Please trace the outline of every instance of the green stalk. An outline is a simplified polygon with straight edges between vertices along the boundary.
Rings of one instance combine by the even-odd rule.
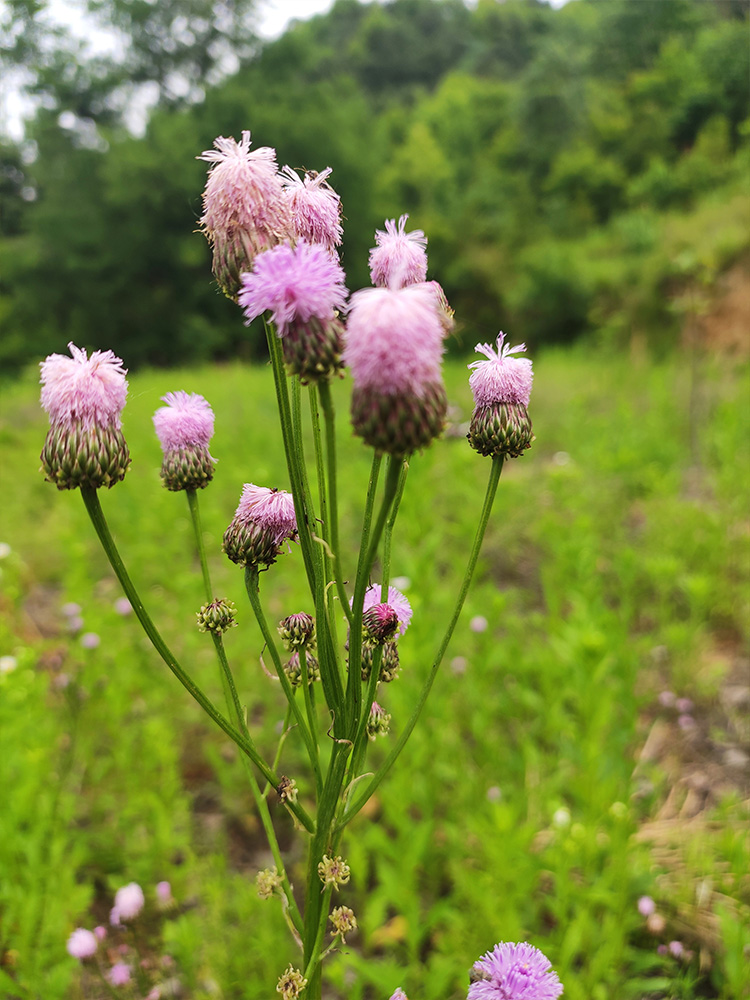
[[[357,734],[361,710],[361,653],[363,602],[376,552],[392,504],[397,492],[401,468],[401,461],[390,457],[381,507],[374,527],[369,531],[365,544],[363,528],[363,543],[360,554],[354,593],[349,644],[349,672],[347,690],[347,707],[349,715],[350,738]]]
[[[341,606],[350,624],[352,616],[344,584],[339,536],[337,488],[337,460],[335,426],[335,413],[329,383],[321,382],[319,386],[319,395],[324,417],[326,437],[326,449],[328,480],[328,492],[330,508],[330,541],[333,554],[335,582]]]
[[[345,811],[338,826],[339,831],[358,813],[376,790],[401,753],[418,720],[431,689],[464,604],[474,572],[492,508],[505,456],[494,456],[483,506],[458,599],[455,609],[439,647],[429,675],[423,687],[413,713],[391,753],[372,778],[366,788],[351,809]]]
[[[284,670],[273,635],[268,626],[260,601],[257,566],[249,565],[245,569],[245,580],[246,590],[254,613],[283,689],[303,738],[319,792],[322,786],[322,777],[319,765],[315,733],[311,733],[296,701],[294,692]]]
[[[260,756],[252,740],[239,732],[218,710],[180,665],[160,634],[147,612],[118,552],[102,510],[96,489],[87,485],[81,485],[81,494],[88,513],[110,564],[133,608],[134,612],[150,641],[165,663],[187,691],[222,731],[246,754],[268,781],[277,787],[279,780]],[[296,806],[295,814],[304,827],[310,832],[315,831],[315,824],[302,807]]]
[[[213,600],[213,595],[204,541],[202,532],[200,514],[197,492],[195,489],[186,489],[185,491],[192,520],[201,567],[205,593],[209,605]]]
[[[319,751],[317,739],[317,731],[316,718],[311,693],[311,685],[309,679],[306,647],[302,647],[299,651],[299,658],[301,671],[303,694],[308,723],[310,730],[314,737],[314,745],[317,761]]]

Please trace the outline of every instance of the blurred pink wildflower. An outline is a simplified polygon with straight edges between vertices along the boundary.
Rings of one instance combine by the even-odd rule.
[[[406,394],[423,396],[428,384],[440,381],[443,349],[443,331],[436,308],[434,293],[424,285],[399,289],[381,288],[360,290],[352,295],[348,320],[344,361],[350,367],[356,387],[372,389],[383,395]]]
[[[80,960],[91,957],[96,953],[98,945],[97,939],[94,933],[86,929],[78,928],[73,931],[68,939],[66,946],[67,951],[71,956]]]
[[[377,230],[375,234],[376,246],[369,253],[369,263],[373,285],[381,287],[399,288],[425,281],[427,272],[426,236],[422,230],[405,231],[408,215],[403,214],[396,225],[395,220],[386,220],[385,231]]]
[[[473,966],[467,1000],[554,1000],[562,994],[563,987],[556,973],[550,969],[550,962],[538,949],[526,943],[501,943],[481,957]]]
[[[112,986],[122,986],[126,985],[130,982],[131,976],[130,966],[124,962],[119,962],[112,966],[107,974],[107,978]]]
[[[113,911],[117,916],[116,922],[111,919],[112,924],[135,919],[143,908],[145,901],[143,890],[137,883],[132,882],[116,891]]]
[[[339,196],[327,181],[332,171],[329,167],[319,173],[307,171],[302,179],[290,166],[283,166],[280,172],[282,184],[290,207],[294,232],[297,237],[313,244],[321,244],[332,254],[341,243],[343,234],[341,223],[341,202]]]

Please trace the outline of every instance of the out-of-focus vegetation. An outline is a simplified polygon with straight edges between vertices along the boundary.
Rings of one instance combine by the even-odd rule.
[[[750,464],[750,372],[745,368],[673,359],[657,364],[549,348],[537,358],[532,411],[538,441],[504,471],[475,583],[424,716],[397,766],[341,844],[353,873],[339,900],[355,909],[360,929],[330,964],[326,997],[381,1000],[402,984],[408,996],[461,1000],[472,961],[499,939],[530,939],[552,960],[570,1000],[744,1000],[750,990],[747,667],[750,552],[746,502]],[[169,879],[178,903],[148,958],[167,955],[190,1000],[268,997],[283,966],[297,960],[277,900],[259,900],[254,875],[270,862],[241,762],[161,663],[133,619],[116,613],[118,589],[75,491],[58,493],[35,472],[46,427],[32,371],[0,393],[4,525],[0,563],[0,857],[0,893],[0,996],[28,1000],[104,996],[64,949],[72,927],[106,922],[114,888],[136,879],[152,902],[154,882]],[[160,451],[150,419],[165,389],[204,393],[216,410],[216,478],[199,498],[216,591],[237,603],[239,626],[225,640],[258,747],[272,756],[285,703],[259,664],[264,645],[244,595],[242,573],[219,549],[244,479],[283,486],[287,482],[269,370],[233,364],[135,375],[124,415],[133,468],[101,501],[130,571],[168,642],[216,702],[222,692],[211,641],[194,627],[203,592],[186,502],[159,484]],[[412,463],[395,533],[393,566],[415,610],[401,647],[402,674],[382,695],[395,734],[371,748],[376,766],[409,715],[450,612],[474,531],[489,464],[469,449],[460,429],[471,408],[465,365],[451,362],[445,374],[456,426]],[[346,432],[347,382],[333,387],[342,421],[341,501],[344,572],[351,573],[370,462],[369,450]],[[270,620],[308,608],[298,547],[264,573],[262,589]],[[304,841],[276,800],[272,808],[293,882],[304,884]],[[284,745],[280,769],[299,779],[302,801],[310,795],[294,730]],[[642,894],[653,898],[661,924],[649,923],[636,907]]]
[[[236,75],[212,85],[219,72],[192,42],[169,57],[155,44],[177,14],[174,3],[143,5],[159,23],[134,23],[134,5],[112,0],[110,19],[132,39],[131,79],[151,81],[161,95],[143,138],[133,138],[123,128],[128,82],[101,69],[50,58],[40,77],[45,100],[20,147],[6,143],[0,152],[0,366],[8,369],[63,346],[67,340],[114,348],[132,365],[258,354],[259,339],[238,327],[235,308],[204,281],[209,251],[196,230],[205,166],[194,157],[217,137],[252,129],[254,144],[276,146],[280,162],[315,169],[330,165],[347,214],[344,259],[352,289],[368,282],[366,252],[384,218],[406,212],[430,237],[431,276],[440,280],[464,324],[473,327],[462,348],[503,326],[532,344],[568,341],[591,330],[616,344],[642,337],[659,346],[674,344],[687,322],[712,309],[717,279],[750,250],[750,121],[748,7],[744,0],[577,0],[556,11],[537,0],[480,0],[472,11],[458,0],[400,0],[380,5],[338,0],[329,14],[294,26],[280,39],[255,50],[244,29],[231,55],[241,63]],[[231,32],[195,16],[212,53],[231,45]],[[12,36],[33,48],[34,3],[10,5],[26,32]],[[173,92],[180,73],[192,83],[181,100]]]

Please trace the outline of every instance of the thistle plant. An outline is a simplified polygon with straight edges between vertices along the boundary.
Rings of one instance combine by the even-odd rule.
[[[342,236],[340,199],[329,183],[330,169],[301,177],[287,166],[278,171],[274,149],[252,149],[247,131],[239,142],[221,137],[200,157],[210,163],[201,223],[213,251],[213,273],[224,293],[239,305],[246,323],[263,316],[288,475],[285,485],[238,484],[239,505],[210,555],[224,555],[242,569],[247,602],[263,637],[263,662],[285,697],[290,724],[284,737],[297,740],[309,775],[281,774],[279,752],[271,758],[257,745],[247,722],[242,688],[224,645],[224,634],[245,617],[225,595],[215,593],[200,519],[199,492],[210,486],[216,467],[209,450],[215,417],[206,399],[179,391],[167,393],[153,420],[164,454],[161,476],[167,490],[186,493],[206,600],[196,612],[197,626],[213,643],[226,702],[216,707],[155,626],[108,528],[98,491],[122,480],[131,462],[119,419],[128,393],[123,363],[108,350],[90,355],[70,344],[71,357],[53,355],[42,363],[42,401],[52,423],[42,456],[43,472],[60,489],[79,488],[97,535],[144,631],[169,670],[240,751],[274,864],[257,875],[258,895],[280,903],[291,935],[291,959],[280,964],[277,991],[284,997],[321,998],[324,959],[357,930],[357,916],[347,902],[346,831],[398,760],[421,716],[468,593],[505,460],[521,455],[533,439],[527,408],[532,379],[531,361],[516,356],[526,348],[480,344],[470,381],[476,404],[468,436],[471,447],[489,459],[487,487],[455,604],[409,717],[396,719],[388,709],[388,685],[410,664],[401,664],[398,643],[413,617],[409,601],[390,582],[394,531],[412,460],[442,433],[448,408],[441,363],[453,315],[440,285],[427,279],[427,237],[419,230],[408,232],[406,214],[376,233],[370,260],[373,287],[349,295],[337,251]],[[339,532],[337,421],[330,383],[348,369],[352,378],[351,422],[373,457],[364,492],[360,547],[346,559],[357,567],[352,579],[345,578]],[[528,944],[502,944],[474,965],[468,1000],[549,1000],[563,991],[546,958]],[[291,608],[280,622],[267,619],[264,596],[273,586],[273,566],[279,558],[299,561],[309,590],[308,608]],[[308,845],[304,884],[293,885],[274,826],[268,790],[273,789]],[[366,759],[372,740],[388,746],[386,757],[373,771]],[[91,953],[93,940],[80,933],[79,958]]]

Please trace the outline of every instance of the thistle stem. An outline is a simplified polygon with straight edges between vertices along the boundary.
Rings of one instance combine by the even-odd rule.
[[[337,486],[337,458],[335,428],[335,412],[329,384],[322,381],[319,386],[319,396],[324,417],[326,438],[326,450],[328,481],[328,492],[330,508],[330,540],[333,553],[334,571],[337,591],[342,608],[350,624],[352,616],[344,584],[339,536]]]
[[[260,756],[252,740],[241,733],[224,717],[181,666],[163,639],[147,612],[120,556],[108,526],[95,488],[84,484],[81,488],[81,494],[89,516],[111,566],[148,638],[165,663],[187,691],[223,732],[242,750],[269,782],[276,786],[279,779]],[[297,806],[295,814],[303,826],[311,833],[315,831],[315,824],[302,807]]]
[[[261,605],[259,592],[258,571],[257,566],[247,565],[245,571],[245,584],[250,603],[267,647],[271,655],[276,672],[303,738],[314,775],[319,793],[322,787],[322,778],[319,764],[315,732],[311,733],[296,701],[294,692],[284,670],[274,638],[270,630]]]
[[[474,572],[492,508],[505,456],[494,456],[484,501],[478,525],[455,609],[439,646],[429,675],[423,687],[413,713],[390,754],[369,782],[365,790],[352,807],[344,813],[337,828],[339,832],[361,809],[376,790],[401,753],[420,716],[457,623],[467,595]]]

